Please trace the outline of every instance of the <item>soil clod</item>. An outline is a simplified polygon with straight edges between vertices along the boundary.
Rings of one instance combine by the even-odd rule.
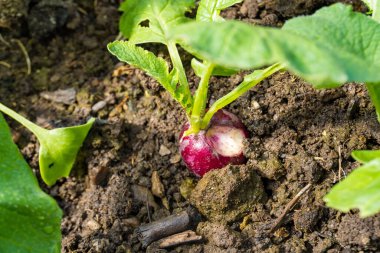
[[[247,166],[226,166],[225,168],[214,170],[205,174],[191,193],[190,202],[197,207],[200,212],[212,221],[217,221],[221,223],[227,223],[241,218],[253,208],[257,204],[264,200],[266,197],[261,179],[252,169]]]

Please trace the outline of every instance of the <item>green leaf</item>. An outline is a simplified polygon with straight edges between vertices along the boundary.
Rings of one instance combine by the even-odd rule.
[[[380,82],[380,25],[376,22],[363,14],[353,12],[351,7],[340,4],[336,4],[320,10],[311,16],[292,19],[286,23],[283,30],[273,28],[253,26],[236,21],[229,21],[218,23],[194,22],[182,25],[172,31],[172,36],[184,47],[203,59],[229,68],[248,69],[258,68],[278,62],[282,64],[289,70],[310,82],[317,88],[332,88],[350,81],[376,83]]]
[[[127,0],[121,4],[120,9],[123,13],[120,20],[119,27],[120,30],[124,36],[134,43],[158,42],[167,44],[168,40],[167,34],[170,27],[186,22],[189,19],[184,16],[185,12],[190,11],[194,4],[195,0]],[[140,24],[145,21],[150,21],[147,27]]]
[[[44,182],[49,186],[53,185],[60,178],[69,176],[69,174],[75,161],[77,154],[95,119],[93,118],[89,120],[86,124],[72,127],[60,128],[51,130],[47,130],[36,125],[2,104],[0,102],[0,110],[14,119],[23,125],[36,135],[40,143],[39,157],[39,161],[41,176]]]
[[[199,4],[199,6],[197,12],[196,20],[201,21],[211,22],[212,21],[221,21],[225,20],[220,16],[220,11],[229,7],[237,3],[239,3],[243,1],[241,0],[201,0]]]
[[[353,12],[351,6],[340,4],[336,4],[327,8],[323,8],[311,17],[299,17],[291,20],[284,25],[283,29],[287,31],[291,31],[316,43],[319,47],[324,48],[326,52],[329,52],[345,72],[348,78],[347,81],[370,82],[368,83],[379,82],[380,74],[378,70],[380,67],[380,24],[373,20],[369,17],[361,13]]]
[[[169,68],[165,60],[161,58],[156,56],[152,53],[134,45],[133,43],[126,41],[116,41],[108,44],[108,50],[120,60],[141,69],[156,80],[170,93],[172,97],[176,100],[185,108],[191,108],[191,104],[192,98],[190,91],[188,89],[184,89],[181,85],[177,86],[178,79],[177,72],[173,70],[169,74]]]
[[[351,155],[357,161],[361,163],[367,163],[375,159],[380,158],[380,150],[355,150],[357,151],[353,151]]]
[[[324,198],[324,200],[328,206],[339,210],[343,212],[347,212],[351,209],[356,208],[360,209],[360,217],[368,217],[380,211],[380,158],[377,158],[356,169],[342,181],[335,185],[332,189]]]
[[[86,124],[77,126],[61,128],[39,132],[37,136],[40,142],[39,157],[39,163],[41,172],[41,176],[45,183],[50,186],[54,184],[59,179],[63,177],[68,177],[73,166],[78,152],[84,141],[95,120],[93,117]]]
[[[230,76],[235,74],[239,72],[239,70],[225,68],[221,66],[215,66],[212,73],[213,76]],[[202,77],[204,72],[206,68],[205,64],[202,63],[197,60],[198,59],[193,58],[191,62],[191,65],[195,73],[198,77]]]
[[[372,103],[374,106],[375,107],[378,121],[380,122],[380,83],[375,84],[371,83],[366,83],[366,86],[371,99]]]
[[[56,202],[39,188],[37,181],[31,170],[19,152],[16,146],[12,141],[11,133],[3,117],[0,112],[0,214],[0,252],[8,252],[59,253],[61,250],[61,237],[60,226],[62,213]]]

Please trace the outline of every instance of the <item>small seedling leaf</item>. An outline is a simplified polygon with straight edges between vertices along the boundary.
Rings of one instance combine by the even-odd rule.
[[[59,253],[61,250],[61,237],[60,226],[62,213],[57,204],[54,200],[40,189],[37,181],[31,170],[18,150],[17,146],[13,143],[10,131],[3,117],[0,112],[0,217],[0,252],[22,252],[45,253]]]
[[[175,26],[185,22],[189,19],[184,16],[185,12],[190,11],[195,4],[194,0],[147,0],[127,0],[121,4],[120,9],[123,13],[120,19],[119,28],[123,35],[132,42],[138,44],[136,43],[158,42],[167,44],[168,40],[167,34],[170,26]],[[141,22],[148,22],[147,26],[142,26]]]
[[[77,154],[95,119],[93,118],[89,120],[86,124],[72,127],[60,128],[48,130],[38,126],[4,105],[0,103],[0,110],[17,121],[35,134],[40,144],[39,157],[39,161],[41,176],[45,183],[49,186],[53,185],[59,178],[69,176],[69,174],[75,161]]]
[[[368,217],[380,211],[380,158],[376,158],[356,169],[342,181],[335,185],[332,189],[324,198],[324,200],[329,207],[337,209],[343,212],[347,212],[351,209],[356,208],[360,210],[360,217]]]
[[[351,7],[339,3],[322,9],[312,16],[295,18],[287,22],[282,30],[271,28],[254,26],[235,21],[228,21],[220,23],[194,22],[182,25],[173,31],[172,36],[182,45],[196,55],[201,58],[229,68],[248,69],[261,67],[278,62],[285,66],[285,68],[302,77],[318,88],[333,88],[350,81],[380,83],[380,31],[380,24],[363,14],[353,12]]]
[[[176,70],[169,72],[169,67],[165,60],[142,48],[134,45],[134,44],[128,41],[116,41],[108,44],[108,50],[114,55],[121,61],[125,62],[133,66],[141,69],[160,83],[172,96],[176,100],[185,108],[187,109],[192,106],[190,102],[192,98],[190,91],[183,86],[178,84],[178,78]]]
[[[204,21],[208,22],[215,21],[223,21],[224,19],[219,15],[221,10],[225,9],[237,3],[239,3],[243,1],[241,0],[204,0],[200,1],[199,6],[197,12],[196,20],[199,21]]]
[[[78,152],[84,141],[95,120],[93,117],[86,124],[77,126],[53,129],[54,130],[45,130],[37,135],[40,143],[39,156],[39,163],[41,172],[41,176],[45,183],[50,186],[54,184],[59,179],[63,177],[68,177],[73,166]]]

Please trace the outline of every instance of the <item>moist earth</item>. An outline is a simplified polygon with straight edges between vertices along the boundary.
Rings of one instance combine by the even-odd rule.
[[[258,85],[227,108],[241,118],[251,134],[244,149],[248,162],[240,166],[230,166],[210,173],[191,191],[199,179],[190,174],[181,161],[178,149],[178,134],[186,119],[182,110],[158,84],[141,71],[119,62],[106,51],[106,44],[118,36],[119,1],[33,1],[18,1],[6,10],[0,7],[1,34],[3,38],[0,42],[0,87],[1,101],[40,125],[49,128],[80,124],[91,116],[98,118],[81,150],[71,176],[48,189],[40,180],[41,187],[57,200],[64,213],[62,224],[62,252],[145,252],[134,231],[141,224],[160,219],[185,209],[193,203],[204,216],[195,229],[205,239],[200,242],[165,250],[149,247],[149,252],[378,252],[380,247],[380,215],[360,220],[356,211],[344,214],[326,207],[321,199],[331,187],[359,165],[350,156],[351,151],[358,149],[379,149],[380,130],[374,109],[362,84],[346,84],[340,88],[328,90],[315,90],[308,84],[287,72],[278,73]],[[317,0],[269,1],[247,0],[221,13],[225,17],[268,26],[281,26],[285,20],[294,16],[313,13],[317,9],[335,1]],[[35,137],[13,121],[9,120],[15,140],[38,178],[38,144]],[[243,79],[242,74],[229,78],[211,78],[210,103],[228,92]],[[286,215],[281,226],[274,232],[269,231],[290,200],[310,182],[311,188],[300,199],[294,209]],[[158,176],[164,188],[163,195],[151,191],[153,171],[156,183]],[[25,57],[17,42],[26,48],[31,61],[31,71],[28,75]],[[358,1],[344,1],[364,13],[367,9]],[[156,46],[149,49],[166,58],[164,47]],[[189,71],[191,89],[195,89],[198,79]],[[182,51],[187,69],[191,58]],[[45,13],[50,15],[49,19],[37,18]],[[8,3],[0,1],[1,6]]]

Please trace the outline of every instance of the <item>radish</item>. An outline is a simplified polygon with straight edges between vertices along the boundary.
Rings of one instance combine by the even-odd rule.
[[[244,140],[248,137],[248,133],[245,127],[238,117],[231,113],[223,109],[221,109],[215,113],[211,120],[208,128],[197,133],[192,133],[188,135],[183,134],[190,128],[190,124],[186,123],[183,127],[179,137],[180,141],[180,152],[183,160],[191,172],[198,176],[202,176],[208,171],[221,168],[229,164],[241,164],[245,162],[245,158],[243,152]]]

